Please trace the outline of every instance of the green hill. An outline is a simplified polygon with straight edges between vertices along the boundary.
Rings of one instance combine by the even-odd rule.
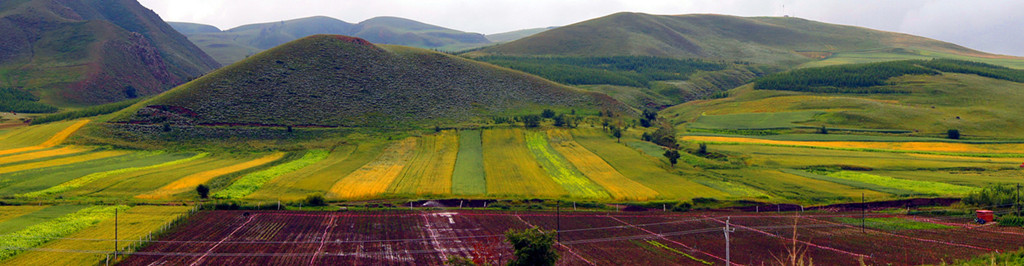
[[[1019,139],[1024,133],[1024,120],[1017,111],[1024,99],[1024,71],[975,62],[944,59],[855,64],[799,69],[766,76],[755,80],[752,84],[731,90],[727,98],[691,102],[665,109],[662,113],[681,129],[693,132],[768,135],[791,133],[816,133],[823,127],[836,134],[894,134],[919,137],[945,138],[949,130],[956,130],[967,139]]]
[[[175,30],[161,20],[157,15],[134,0],[94,0],[72,1],[40,0],[19,0],[0,3],[0,80],[0,86],[28,91],[37,96],[44,103],[62,106],[75,106],[112,102],[148,95],[157,94],[218,67],[217,63]]]
[[[485,36],[489,41],[496,43],[500,43],[514,41],[520,39],[539,33],[552,29],[557,27],[547,27],[545,28],[540,28],[526,29],[513,31],[494,34],[489,34]]]
[[[626,107],[602,94],[583,92],[533,76],[458,57],[417,48],[372,44],[362,39],[337,35],[315,35],[279,46],[217,71],[135,106],[114,121],[147,124],[170,123],[180,125],[320,126],[367,127],[407,127],[462,124],[487,119],[492,116],[505,116],[538,112],[543,108],[595,112],[605,109],[613,109],[617,112],[627,111]]]
[[[183,34],[189,34],[212,33],[221,32],[221,30],[215,26],[203,24],[182,22],[166,22],[177,31]]]
[[[1003,57],[972,50],[957,45],[905,34],[880,31],[858,27],[830,24],[789,17],[742,17],[705,14],[668,16],[636,13],[619,13],[553,29],[512,42],[483,49],[478,53],[496,55],[618,56],[626,55],[737,60],[759,63],[794,65],[828,58],[838,54],[871,52],[876,54],[935,53],[944,55],[995,58]]]
[[[450,50],[481,46],[490,43],[482,34],[463,32],[396,17],[378,17],[354,24],[328,17],[319,16],[285,21],[245,25],[223,31],[211,32],[193,32],[193,28],[182,25],[182,33],[187,35],[191,41],[195,43],[219,62],[226,65],[236,62],[261,51],[304,37],[317,34],[328,34],[354,36],[379,44],[392,44],[425,48]]]

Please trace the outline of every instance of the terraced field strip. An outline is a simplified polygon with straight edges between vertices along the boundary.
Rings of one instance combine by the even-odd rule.
[[[782,172],[819,180],[841,184],[849,186],[872,190],[895,195],[920,195],[920,193],[902,188],[885,186],[850,179],[833,177],[799,170],[787,169],[780,169]]]
[[[120,199],[129,198],[144,193],[154,191],[185,176],[207,171],[228,167],[246,162],[253,158],[241,156],[237,157],[220,155],[219,156],[212,155],[175,165],[166,166],[114,175],[99,179],[67,192],[61,195],[68,197],[80,196],[106,198],[111,197]]]
[[[519,129],[495,129],[493,130],[486,130],[482,133],[484,166],[487,180],[486,184],[488,195],[559,197],[568,194],[566,190],[547,175],[526,146],[524,132]]]
[[[980,190],[977,188],[955,185],[938,182],[910,180],[850,171],[839,171],[826,174],[827,176],[877,185],[881,186],[897,188],[908,190],[924,194],[953,195],[965,195],[973,191]]]
[[[863,195],[871,199],[890,197],[890,194],[862,188],[810,178],[803,176],[783,172],[773,169],[754,169],[726,170],[721,171],[731,173],[734,179],[743,179],[746,184],[769,191],[774,195],[795,200],[811,198],[833,198],[831,199],[842,201],[839,197],[848,199],[853,198],[858,198]]]
[[[589,178],[606,189],[611,196],[616,199],[644,200],[656,198],[660,193],[650,188],[628,178],[611,166],[603,159],[597,155],[576,143],[571,134],[566,131],[560,130],[550,130],[547,133],[551,141],[551,146],[556,151],[564,155],[567,160]]]
[[[40,207],[34,211],[29,213],[25,213],[4,221],[0,225],[0,235],[7,235],[19,231],[32,225],[42,223],[77,211],[86,207],[85,206],[79,205],[58,205],[56,206],[36,206]]]
[[[725,143],[791,146],[813,147],[843,149],[889,150],[894,151],[947,153],[956,154],[983,153],[1003,155],[1014,155],[1021,154],[1024,149],[1024,144],[976,144],[941,142],[866,142],[844,141],[790,141],[735,137],[703,136],[682,136],[683,140],[694,142]]]
[[[30,127],[18,132],[18,136],[10,136],[4,139],[4,143],[10,143],[5,145],[0,145],[0,147],[11,145],[13,146],[21,144],[36,143],[44,136],[48,136],[47,132],[52,132],[55,126],[62,125],[67,125],[67,126],[41,143],[26,147],[12,148],[4,150],[0,150],[0,155],[12,154],[43,149],[56,146],[64,142],[72,134],[91,121],[89,120],[81,120],[69,125],[65,123],[58,123],[54,125],[48,125],[37,127]]]
[[[53,219],[44,222],[33,224],[23,229],[0,238],[0,246],[5,247],[4,249],[0,249],[0,261],[6,260],[18,254],[22,253],[27,249],[33,248],[57,238],[63,238],[80,230],[89,227],[114,216],[115,209],[122,211],[128,209],[128,206],[96,206],[84,208],[72,213]]]
[[[331,151],[327,158],[319,162],[272,180],[245,198],[252,199],[282,200],[287,201],[300,199],[311,193],[319,193],[326,194],[326,190],[343,178],[379,156],[383,149],[382,144],[375,142],[365,142],[353,145],[338,146]]]
[[[123,248],[133,244],[137,244],[139,240],[158,230],[163,226],[186,214],[191,207],[185,206],[143,206],[133,207],[124,211],[119,210],[117,220],[118,247]],[[115,222],[112,217],[60,239],[38,246],[43,249],[66,250],[112,251]],[[42,251],[29,251],[2,262],[11,265],[87,265],[102,264],[106,257],[106,253],[61,253],[56,257],[54,252]]]
[[[16,197],[27,198],[33,198],[49,196],[65,192],[82,187],[94,181],[112,176],[138,171],[161,168],[180,164],[192,161],[208,156],[208,153],[202,153],[187,158],[179,159],[181,155],[173,154],[162,154],[145,158],[139,158],[129,163],[134,164],[152,164],[144,166],[134,166],[119,164],[128,168],[126,168],[94,173],[79,177],[45,189],[16,195]]]
[[[601,186],[597,184],[582,173],[559,153],[554,151],[543,132],[527,131],[526,136],[527,148],[531,151],[537,161],[553,180],[564,188],[572,197],[577,198],[606,199],[610,197],[609,193]]]
[[[366,198],[378,195],[387,192],[387,188],[398,176],[404,167],[408,165],[412,158],[417,145],[417,139],[411,137],[396,142],[388,147],[379,157],[351,173],[333,185],[328,192],[327,195],[332,198],[343,198],[347,199]]]
[[[459,133],[459,149],[456,160],[452,177],[452,193],[458,195],[482,195],[487,193],[487,186],[486,175],[483,161],[482,132],[479,130],[461,130]]]
[[[0,224],[12,219],[28,214],[32,213],[47,207],[36,205],[25,205],[21,206],[0,206]]]
[[[54,149],[36,151],[1,157],[0,158],[0,165],[16,163],[41,159],[84,152],[89,151],[89,148],[71,146]]]
[[[244,197],[254,192],[266,183],[282,175],[298,170],[327,158],[330,153],[325,150],[309,150],[302,158],[275,166],[268,169],[246,175],[236,181],[226,188],[213,194],[212,197],[225,199],[240,198]]]
[[[663,165],[657,158],[651,157],[638,150],[633,149],[619,143],[599,130],[579,129],[571,131],[575,142],[604,161],[618,172],[629,179],[657,192],[659,197],[678,199],[689,199],[699,197],[712,197],[719,198],[728,196],[729,194],[693,181],[684,176],[672,174],[667,169],[668,165]],[[596,162],[596,159],[590,159],[583,162]],[[571,155],[566,158],[576,157]]]
[[[252,160],[242,163],[222,168],[201,172],[186,176],[178,180],[166,185],[155,191],[145,194],[136,196],[136,198],[153,199],[167,198],[175,194],[186,192],[219,176],[233,173],[259,166],[278,160],[284,157],[287,154],[283,152],[277,152]]]
[[[388,193],[399,194],[434,195],[450,194],[452,190],[452,178],[459,149],[459,142],[457,133],[451,129],[434,135],[423,136],[420,140],[420,144],[408,166],[404,168],[399,176],[388,189]]]
[[[41,168],[64,165],[95,160],[117,156],[128,154],[130,153],[129,151],[111,150],[94,152],[51,160],[19,164],[11,165],[0,167],[0,174],[4,174],[21,171]]]

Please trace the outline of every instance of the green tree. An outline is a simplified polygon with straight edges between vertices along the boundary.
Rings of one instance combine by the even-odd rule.
[[[611,132],[612,130],[612,136],[616,138],[618,143],[620,142],[622,135],[622,130],[617,127],[613,126],[612,127]]]
[[[544,232],[538,229],[530,229],[520,230],[510,229],[505,232],[506,241],[512,245],[515,258],[507,264],[511,266],[528,265],[554,265],[559,256],[553,247],[555,240],[555,236],[554,232]]]
[[[960,139],[961,136],[959,130],[955,129],[951,129],[947,131],[947,138],[952,139]]]
[[[678,151],[673,149],[674,150],[668,150],[662,155],[664,156],[669,160],[670,164],[674,167],[675,163],[676,165],[680,156],[680,155]]]
[[[555,116],[555,112],[552,110],[548,109],[544,109],[541,114],[542,117],[545,118],[552,118]]]
[[[196,191],[198,195],[201,199],[207,199],[209,195],[209,191],[210,191],[209,187],[203,184],[201,184],[196,187]]]
[[[707,153],[707,144],[705,143],[700,143],[698,147],[697,153],[700,155],[706,155]]]
[[[323,195],[319,193],[314,193],[307,195],[303,200],[303,201],[306,205],[313,206],[327,206],[326,201]]]
[[[524,127],[529,128],[534,128],[539,126],[540,125],[541,117],[540,117],[536,115],[527,115],[522,117],[522,120],[524,124]]]

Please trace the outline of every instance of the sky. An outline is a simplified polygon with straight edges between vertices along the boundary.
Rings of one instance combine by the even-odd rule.
[[[353,23],[380,16],[396,16],[462,31],[491,34],[531,28],[566,25],[619,12],[638,12],[663,15],[710,13],[743,16],[778,16],[787,15],[818,21],[912,34],[950,42],[990,53],[1024,56],[1024,9],[1024,0],[985,0],[973,1],[951,0],[662,0],[138,0],[141,4],[153,10],[167,21],[199,23],[213,25],[223,30],[246,24],[280,21],[313,16],[327,16]]]

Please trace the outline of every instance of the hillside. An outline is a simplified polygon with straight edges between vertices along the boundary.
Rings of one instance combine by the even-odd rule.
[[[0,5],[0,77],[0,86],[26,90],[39,97],[42,102],[62,106],[74,106],[112,102],[148,95],[157,94],[216,68],[220,65],[159,18],[160,17],[134,0],[101,1],[97,0],[71,1],[43,0],[3,1]]]
[[[540,28],[526,29],[513,31],[494,34],[489,34],[485,36],[488,40],[494,43],[500,43],[514,41],[520,39],[539,33],[552,29],[557,27],[547,27],[545,28]]]
[[[215,26],[203,24],[182,22],[167,22],[170,26],[180,33],[185,34],[189,34],[212,33],[221,32],[221,30]]]
[[[637,13],[619,13],[553,29],[509,43],[483,49],[478,54],[504,55],[618,56],[626,55],[737,60],[759,63],[793,65],[827,58],[840,53],[869,51],[888,54],[931,52],[952,55],[993,58],[998,56],[976,51],[953,44],[915,36],[856,27],[823,23],[798,18],[782,17],[743,17],[703,14],[666,16]]]
[[[947,138],[950,130],[956,130],[964,139],[1019,139],[1024,132],[1024,120],[1015,112],[1024,98],[1024,71],[974,62],[943,59],[856,64],[815,68],[805,68],[759,78],[752,84],[729,91],[729,98],[691,102],[667,109],[661,113],[680,128],[691,132],[754,135],[782,135],[792,133],[821,133],[820,128],[824,127],[833,134],[888,135],[939,138]]]
[[[328,34],[354,36],[379,44],[392,44],[425,48],[450,49],[460,49],[464,47],[474,47],[490,43],[482,34],[468,33],[396,17],[377,17],[355,24],[328,17],[319,16],[276,22],[245,25],[223,31],[211,32],[196,32],[185,23],[181,24],[183,33],[193,42],[224,65],[232,64],[258,52],[304,37],[317,34]]]
[[[547,108],[562,110],[575,109],[594,112],[605,109],[624,111],[625,107],[604,95],[582,92],[532,76],[453,56],[416,48],[372,44],[362,39],[337,35],[315,35],[274,48],[222,69],[138,105],[114,121],[146,124],[169,123],[183,125],[329,126],[360,127],[406,127],[418,125],[457,124],[479,120],[489,116],[521,114]]]

